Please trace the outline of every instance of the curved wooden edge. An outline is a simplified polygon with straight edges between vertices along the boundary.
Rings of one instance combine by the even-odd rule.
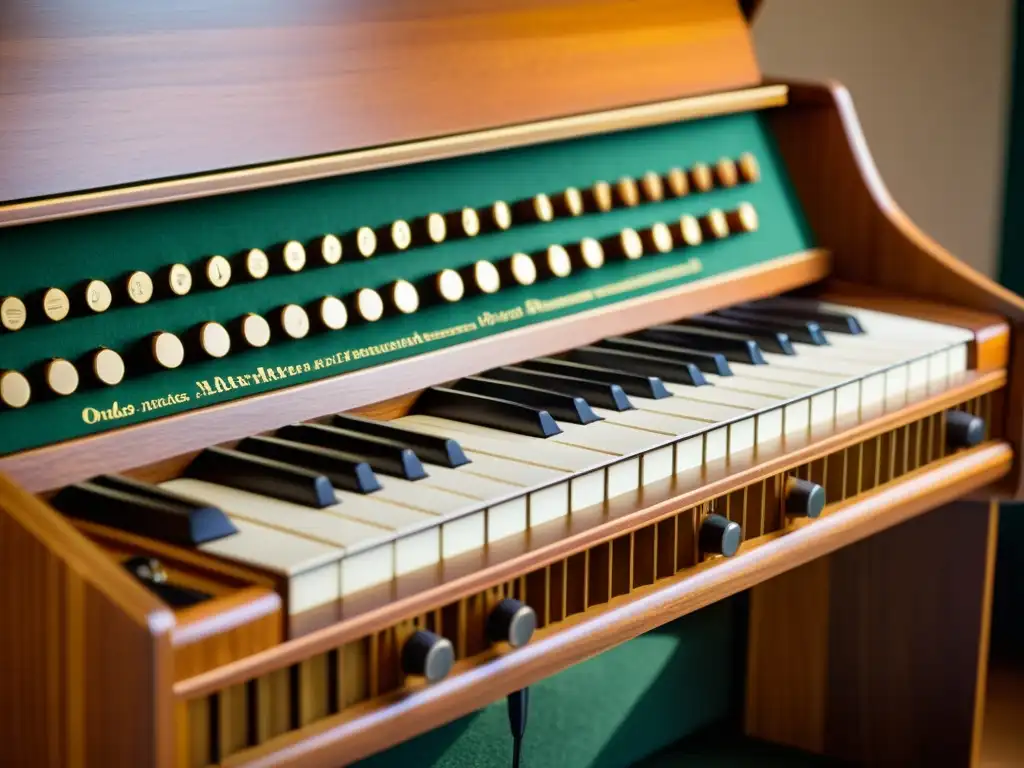
[[[271,768],[329,766],[350,763],[481,708],[495,700],[663,624],[934,508],[1007,474],[1014,456],[1008,443],[993,442],[943,460],[861,498],[835,506],[826,516],[743,547],[737,557],[708,561],[679,579],[645,588],[548,630],[540,630],[531,645],[475,664],[459,665],[450,677],[437,684],[385,699],[375,710],[335,716],[232,757],[224,762],[225,768]]]
[[[484,370],[588,344],[606,336],[630,332],[678,317],[777,294],[816,282],[828,276],[830,260],[825,250],[812,250],[775,258],[769,262],[565,317],[490,336],[452,347],[302,385],[16,454],[0,459],[0,472],[8,474],[29,490],[40,492],[101,474],[124,471],[297,422],[319,418],[328,413],[354,409]]]
[[[849,92],[842,84],[783,81],[789,87],[789,107],[767,114],[783,158],[818,241],[831,249],[834,256],[833,278],[886,289],[891,292],[998,314],[1011,322],[1010,392],[1005,434],[1017,450],[1018,462],[1004,483],[1003,492],[1012,497],[1024,498],[1024,467],[1020,461],[1024,431],[1024,299],[959,260],[914,224],[891,196],[870,153]]]

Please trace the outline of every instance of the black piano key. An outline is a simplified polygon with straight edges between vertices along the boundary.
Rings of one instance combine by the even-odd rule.
[[[403,444],[411,450],[423,461],[450,468],[455,468],[471,463],[458,442],[454,439],[424,434],[397,426],[385,421],[379,421],[349,414],[338,414],[333,417],[332,422],[333,426],[348,430],[391,440]]]
[[[285,427],[277,431],[277,436],[294,442],[326,448],[355,456],[364,461],[376,472],[409,480],[417,480],[427,477],[427,473],[416,453],[399,442],[354,431],[321,424],[298,424]]]
[[[212,447],[200,453],[184,471],[186,476],[289,502],[317,508],[327,507],[338,503],[334,489],[328,479],[322,474],[299,468],[277,461],[247,454],[231,449]]]
[[[236,448],[241,452],[285,463],[322,474],[329,479],[334,487],[363,494],[371,493],[380,489],[380,484],[370,465],[357,456],[328,449],[287,440],[278,437],[259,436],[244,439]]]
[[[453,389],[507,400],[547,411],[555,418],[571,423],[586,424],[601,420],[595,413],[584,398],[534,386],[503,381],[484,377],[469,377],[458,381],[452,385]]]
[[[548,411],[503,399],[441,387],[433,387],[423,391],[412,408],[414,413],[429,415],[530,436],[545,438],[561,433],[561,429]]]
[[[774,329],[767,324],[752,323],[708,315],[695,315],[678,322],[678,325],[716,330],[743,335],[757,342],[764,351],[781,354],[790,355],[796,354],[789,336],[785,333]]]
[[[683,348],[695,348],[718,352],[733,362],[760,365],[767,363],[757,342],[742,335],[715,330],[675,325],[661,325],[630,334],[631,338],[653,341]]]
[[[64,515],[180,546],[193,547],[235,534],[237,530],[230,520],[219,508],[200,505],[171,496],[162,499],[159,494],[139,494],[122,487],[110,487],[93,482],[85,482],[63,488],[52,499],[50,504]]]
[[[721,376],[733,376],[726,357],[720,353],[677,347],[661,343],[623,337],[611,337],[598,342],[597,346],[606,347],[631,352],[653,355],[696,365],[702,372],[715,374]]]
[[[603,408],[619,412],[635,409],[625,392],[619,385],[582,377],[530,370],[521,367],[511,366],[484,372],[484,377],[545,388],[565,394],[575,395],[583,398],[594,407]]]
[[[786,297],[777,297],[739,305],[743,309],[752,308],[761,311],[784,314],[785,316],[814,320],[825,332],[834,332],[855,335],[865,333],[857,318],[849,314],[834,310],[822,308],[819,302],[812,299],[805,299]]]
[[[584,377],[607,383],[617,384],[629,395],[658,399],[672,396],[660,378],[597,365],[586,364],[557,358],[538,358],[520,363],[517,367],[552,373]]]
[[[666,381],[694,386],[704,386],[708,384],[703,374],[696,365],[650,354],[592,346],[585,346],[568,351],[563,356],[567,359],[585,364],[598,365],[648,376],[654,376]]]
[[[768,313],[757,310],[739,309],[723,309],[715,312],[713,315],[742,322],[759,323],[767,327],[786,333],[792,341],[819,346],[825,346],[829,344],[828,340],[819,324],[813,320]]]

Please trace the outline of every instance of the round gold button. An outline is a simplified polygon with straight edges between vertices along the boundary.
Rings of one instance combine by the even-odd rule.
[[[380,295],[372,289],[365,288],[359,290],[355,295],[354,304],[357,315],[363,320],[367,322],[374,322],[378,320],[383,316],[384,308],[384,303]]]
[[[713,188],[714,184],[713,174],[709,166],[703,163],[697,163],[690,169],[690,179],[693,187],[700,192],[708,192]]]
[[[547,271],[554,276],[560,278],[568,276],[572,270],[570,257],[565,248],[560,245],[552,245],[547,248],[543,256],[544,263]]]
[[[18,331],[24,326],[27,318],[27,310],[23,301],[17,297],[9,296],[0,300],[0,326],[9,331]]]
[[[600,268],[605,262],[604,250],[600,243],[596,240],[592,238],[583,238],[579,244],[579,248],[580,258],[586,266],[592,269]]]
[[[479,234],[481,226],[479,216],[474,208],[463,208],[459,215],[462,232],[467,237],[474,237]]]
[[[240,327],[241,335],[246,344],[253,348],[263,348],[269,343],[271,336],[271,330],[270,325],[265,318],[260,315],[253,313],[248,313],[240,320]]]
[[[112,302],[112,294],[110,288],[104,281],[98,280],[90,280],[85,284],[83,292],[85,303],[89,310],[95,313],[101,313],[106,311],[110,306]]]
[[[686,172],[677,167],[671,169],[665,176],[665,184],[670,195],[674,197],[681,197],[689,194],[689,182]]]
[[[5,371],[0,374],[0,400],[6,407],[16,409],[24,407],[31,400],[31,387],[27,378],[22,374],[16,371]]]
[[[644,199],[650,202],[659,202],[663,200],[665,195],[663,182],[660,176],[656,173],[652,171],[647,171],[641,179],[641,189]]]
[[[390,226],[390,237],[393,247],[397,250],[401,251],[407,249],[410,245],[412,241],[412,233],[409,224],[403,220],[397,220]]]
[[[130,274],[126,281],[126,288],[129,299],[136,304],[144,304],[149,302],[152,298],[154,290],[152,279],[147,273],[141,271],[137,271]]]
[[[389,292],[391,303],[393,307],[403,314],[410,314],[416,312],[419,307],[419,294],[416,288],[410,282],[403,280],[397,280],[390,285]]]
[[[125,365],[121,355],[112,349],[102,348],[93,353],[91,362],[93,377],[99,382],[107,386],[115,386],[123,380],[125,373]]]
[[[181,296],[187,295],[191,291],[192,285],[192,275],[190,270],[184,264],[176,263],[169,268],[167,273],[168,287],[172,295]]]
[[[673,248],[673,240],[671,232],[668,226],[660,222],[654,224],[650,229],[647,238],[652,249],[657,252],[662,254],[670,252]]]
[[[537,278],[537,270],[536,265],[531,257],[524,253],[516,253],[511,256],[507,263],[508,272],[514,282],[522,286],[529,286],[534,284]]]
[[[45,364],[44,375],[48,387],[55,395],[66,396],[72,394],[76,391],[79,385],[79,375],[75,366],[67,360],[60,358],[56,358]]]
[[[758,215],[753,205],[745,202],[740,204],[735,210],[730,212],[726,215],[729,231],[732,233],[747,233],[756,231],[759,225]]]
[[[626,228],[620,233],[619,238],[620,246],[622,254],[626,259],[633,260],[639,259],[643,254],[643,246],[642,239],[636,231],[630,228]]]
[[[306,254],[304,246],[297,241],[291,240],[284,244],[282,251],[282,257],[283,263],[286,269],[291,272],[298,272],[305,268],[306,260]]]
[[[688,246],[699,246],[703,241],[703,235],[700,223],[697,218],[691,215],[685,214],[680,217],[678,226],[681,244]]]
[[[589,196],[592,207],[598,212],[607,212],[611,210],[613,206],[613,194],[611,185],[603,181],[599,181],[594,184],[589,191]]]
[[[435,280],[436,291],[441,298],[449,302],[456,302],[462,299],[465,293],[465,286],[461,276],[454,270],[448,269],[444,269],[436,275]]]
[[[530,206],[533,217],[538,221],[543,222],[549,222],[553,220],[554,214],[554,210],[553,205],[548,195],[542,193],[533,197],[530,202]]]
[[[336,265],[341,261],[343,253],[343,246],[341,240],[336,236],[332,234],[327,234],[317,240],[317,248],[320,258],[325,264],[332,265]]]
[[[640,192],[635,180],[628,177],[623,177],[616,182],[615,189],[615,195],[620,204],[626,207],[634,207],[638,205],[640,201]]]
[[[557,210],[560,215],[575,217],[582,215],[584,208],[584,201],[583,196],[579,189],[572,187],[568,187],[561,193],[557,197],[555,201]]]
[[[512,214],[510,206],[505,201],[497,201],[490,207],[490,212],[491,220],[495,228],[502,231],[508,230],[511,226],[512,222]]]
[[[740,176],[745,183],[754,183],[760,180],[760,171],[758,162],[755,156],[751,153],[747,152],[742,154],[738,161],[738,168]]]
[[[270,262],[268,257],[262,249],[254,248],[247,251],[244,256],[244,266],[246,273],[250,279],[259,280],[264,278],[269,274],[270,268]]]
[[[706,238],[721,239],[727,237],[729,233],[729,227],[724,212],[718,209],[711,209],[701,220],[702,232]]]
[[[316,311],[317,317],[321,325],[329,330],[340,330],[347,324],[348,316],[347,310],[343,302],[339,299],[333,296],[329,296],[319,300],[316,304]]]
[[[720,158],[715,165],[714,174],[717,182],[720,187],[729,188],[736,186],[739,180],[739,174],[735,162],[729,158]]]
[[[42,304],[45,315],[52,321],[58,322],[66,318],[70,310],[70,302],[68,297],[61,289],[51,288],[45,291],[42,300]]]
[[[369,258],[373,256],[377,248],[377,238],[375,233],[371,228],[363,226],[356,231],[355,239],[357,250],[363,258]]]
[[[216,255],[211,257],[206,261],[205,272],[207,280],[211,286],[218,289],[227,286],[231,279],[231,266],[229,261],[224,257],[220,255]]]
[[[230,350],[231,342],[229,333],[224,326],[216,322],[206,322],[201,325],[199,331],[199,344],[204,353],[210,357],[218,359],[227,355]]]
[[[492,294],[498,291],[500,287],[501,281],[499,270],[491,262],[484,260],[480,260],[475,263],[472,268],[472,278],[476,290],[484,294]]]
[[[444,241],[447,235],[447,227],[443,216],[436,213],[431,213],[426,218],[425,224],[427,236],[431,242],[438,244]]]
[[[151,337],[151,352],[153,360],[161,367],[167,369],[174,369],[179,367],[184,359],[184,346],[181,341],[176,335],[166,332],[158,332]]]
[[[280,322],[282,329],[288,337],[298,340],[307,336],[310,330],[310,322],[308,314],[301,306],[290,304],[283,307],[280,312]]]

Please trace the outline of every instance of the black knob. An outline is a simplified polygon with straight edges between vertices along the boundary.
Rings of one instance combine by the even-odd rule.
[[[730,557],[736,553],[742,540],[742,532],[741,527],[738,523],[730,521],[721,515],[711,514],[702,521],[699,533],[699,544],[702,554],[719,554]]]
[[[946,436],[947,444],[950,449],[965,448],[976,446],[984,440],[985,434],[985,424],[984,420],[965,411],[951,410],[946,413]]]
[[[487,635],[491,642],[507,642],[514,648],[522,647],[529,642],[537,626],[537,619],[535,611],[529,606],[516,599],[508,598],[498,603],[490,614],[487,625]]]
[[[823,487],[808,480],[790,477],[786,485],[785,510],[787,515],[798,517],[817,518],[821,513],[826,503],[825,491]]]
[[[435,682],[444,678],[450,671],[454,663],[454,650],[450,641],[426,630],[419,630],[406,641],[402,653],[403,670],[409,675],[422,675],[429,682]]]

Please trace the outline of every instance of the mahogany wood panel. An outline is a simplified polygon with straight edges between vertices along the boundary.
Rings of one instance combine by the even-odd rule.
[[[528,646],[503,655],[485,655],[483,662],[458,664],[450,677],[434,685],[401,692],[354,712],[333,716],[224,760],[225,768],[330,767],[351,762],[467,714],[503,696],[649,630],[860,539],[900,523],[977,488],[1010,470],[1011,454],[1007,445],[995,442],[949,458],[939,465],[907,476],[907,480],[836,507],[834,513],[785,534],[776,534],[745,546],[735,558],[710,560],[676,580],[641,589],[549,629],[540,630]],[[174,686],[179,699],[193,698],[215,688],[217,671]]]
[[[749,734],[863,765],[970,765],[977,759],[987,646],[992,573],[995,554],[997,507],[960,501],[903,524],[752,589],[746,727]]]
[[[29,490],[39,492],[105,473],[118,472],[297,422],[368,405],[480,371],[590,343],[609,335],[626,333],[689,314],[774,295],[821,280],[828,274],[829,256],[826,251],[813,250],[782,257],[771,262],[547,322],[480,339],[454,347],[318,381],[114,431],[0,458],[0,470]]]
[[[0,476],[0,562],[4,563],[4,577],[0,584],[0,612],[5,622],[0,637],[0,700],[8,703],[0,720],[0,764],[15,766],[107,768],[116,765],[171,767],[173,758],[171,701],[172,667],[170,636],[174,621],[170,611],[96,547],[40,501]]]
[[[752,85],[760,80],[747,25],[736,0],[392,0],[388,2],[298,0],[255,4],[216,0],[192,0],[171,4],[72,3],[66,0],[0,4],[0,200],[14,200],[325,154]]]
[[[1019,453],[1024,443],[1024,350],[1021,340],[1024,323],[1024,300],[957,259],[917,227],[892,199],[871,157],[848,90],[834,83],[824,85],[790,82],[790,106],[768,113],[779,147],[818,242],[832,249],[835,261],[833,277],[911,297],[921,298],[1002,315],[1012,325],[1010,410],[1005,432]],[[1024,470],[1018,458],[1017,467],[1006,480],[1005,492],[1018,497],[1024,496]]]

